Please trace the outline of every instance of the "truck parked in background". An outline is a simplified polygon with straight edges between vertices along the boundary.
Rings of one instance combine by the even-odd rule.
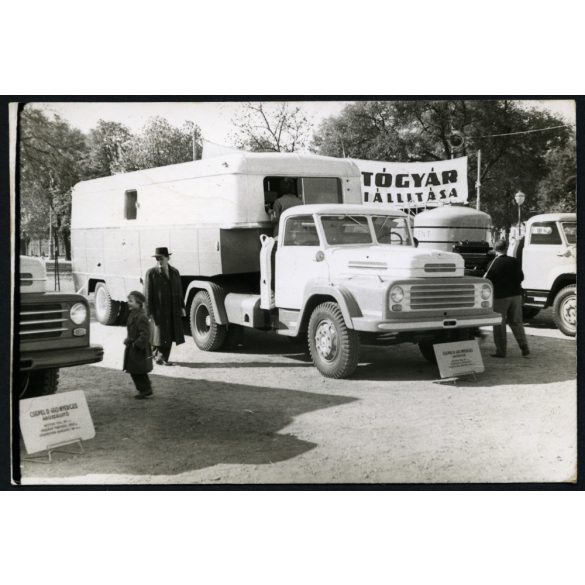
[[[566,336],[575,336],[577,324],[576,261],[576,213],[554,213],[533,216],[526,223],[525,236],[512,242],[508,254],[521,260],[524,277],[523,287],[525,291],[525,316],[529,318],[534,317],[543,308],[552,307],[554,323]]]
[[[56,393],[59,379],[59,368],[99,362],[103,359],[103,347],[96,345],[90,345],[90,313],[87,300],[81,294],[46,292],[46,270],[43,261],[39,259],[20,256],[20,304],[17,336],[19,340],[19,383],[18,392],[20,399]]]
[[[172,263],[180,270],[193,338],[198,347],[211,352],[222,348],[231,331],[249,328],[273,331],[280,335],[306,339],[313,362],[323,375],[335,378],[351,376],[358,364],[360,343],[418,343],[425,358],[434,360],[433,343],[469,338],[477,326],[499,323],[502,317],[492,310],[492,286],[488,280],[465,276],[462,256],[451,252],[415,248],[407,215],[397,210],[362,206],[360,172],[352,161],[309,155],[244,153],[88,181],[77,185],[73,192],[72,231],[73,274],[77,287],[96,294],[96,314],[103,324],[114,324],[123,313],[123,301],[130,290],[141,287],[145,272],[153,265],[152,255],[155,247],[167,246],[173,254]],[[271,237],[273,230],[268,213],[285,180],[293,179],[302,204],[285,211],[281,216],[277,241]],[[277,244],[273,268],[271,249]]]

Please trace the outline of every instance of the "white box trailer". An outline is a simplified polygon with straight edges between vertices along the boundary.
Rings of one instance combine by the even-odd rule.
[[[248,289],[253,284],[259,286],[259,268],[260,234],[272,235],[273,227],[267,214],[278,194],[280,179],[295,179],[297,193],[304,203],[361,203],[360,173],[355,164],[347,160],[312,155],[273,153],[238,153],[209,159],[121,174],[78,183],[72,193],[72,267],[76,289],[89,294],[95,292],[98,320],[112,325],[118,316],[124,318],[123,304],[130,290],[141,289],[144,275],[154,264],[152,256],[156,247],[166,246],[172,253],[172,263],[181,273],[186,288],[193,279],[214,279]]]
[[[474,327],[499,323],[502,317],[492,310],[493,287],[488,280],[465,276],[462,256],[444,251],[417,249],[406,214],[396,210],[362,206],[360,172],[352,161],[308,155],[246,153],[104,178],[78,184],[73,191],[72,235],[73,271],[77,287],[96,294],[96,313],[102,322],[113,323],[129,290],[141,287],[144,274],[154,263],[152,257],[155,247],[167,246],[173,253],[172,262],[181,273],[193,338],[199,348],[212,351],[222,347],[230,331],[245,328],[271,330],[289,337],[305,337],[314,363],[323,375],[336,378],[347,377],[357,368],[360,343],[418,343],[425,358],[434,360],[433,343],[469,338]],[[286,210],[280,218],[275,261],[274,291],[271,285],[272,227],[268,213],[284,178],[293,179],[303,204]]]

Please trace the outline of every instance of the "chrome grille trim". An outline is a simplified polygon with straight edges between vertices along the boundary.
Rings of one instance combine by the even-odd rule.
[[[26,315],[50,314],[55,313],[63,313],[68,312],[68,309],[59,309],[61,310],[57,310],[35,311],[21,311],[20,314],[21,316]]]
[[[445,272],[456,272],[456,263],[427,263],[424,267],[424,272],[428,273]]]
[[[41,329],[37,330],[21,331],[20,334],[21,336],[24,335],[41,334],[59,332],[67,331],[67,328],[53,328],[51,329]]]
[[[20,311],[19,330],[20,335],[28,341],[59,338],[66,334],[70,329],[68,326],[70,309],[65,303],[57,302],[47,303],[33,304]]]
[[[411,310],[420,310],[466,308],[473,308],[476,303],[476,288],[474,284],[415,284],[410,287],[408,299]]]
[[[388,267],[387,263],[383,262],[353,261],[348,261],[348,267],[351,268],[376,269],[381,270],[386,270]]]

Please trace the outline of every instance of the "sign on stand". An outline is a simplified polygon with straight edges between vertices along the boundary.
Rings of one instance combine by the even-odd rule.
[[[52,450],[62,446],[77,443],[81,446],[81,441],[95,438],[95,430],[84,392],[80,391],[72,391],[58,394],[21,400],[19,404],[20,412],[20,427],[27,453],[31,454],[43,451],[48,451],[49,457]]]
[[[484,372],[485,370],[480,350],[476,340],[470,340],[468,341],[462,341],[438,344],[434,345],[434,349],[440,374],[442,381],[454,381],[459,377],[466,375],[473,375]]]

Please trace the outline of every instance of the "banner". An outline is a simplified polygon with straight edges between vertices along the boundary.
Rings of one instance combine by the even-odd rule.
[[[467,156],[449,160],[411,163],[391,162],[352,159],[361,172],[363,203],[369,205],[381,205],[404,208],[409,207],[425,207],[451,203],[466,203],[468,198],[467,171]]]

